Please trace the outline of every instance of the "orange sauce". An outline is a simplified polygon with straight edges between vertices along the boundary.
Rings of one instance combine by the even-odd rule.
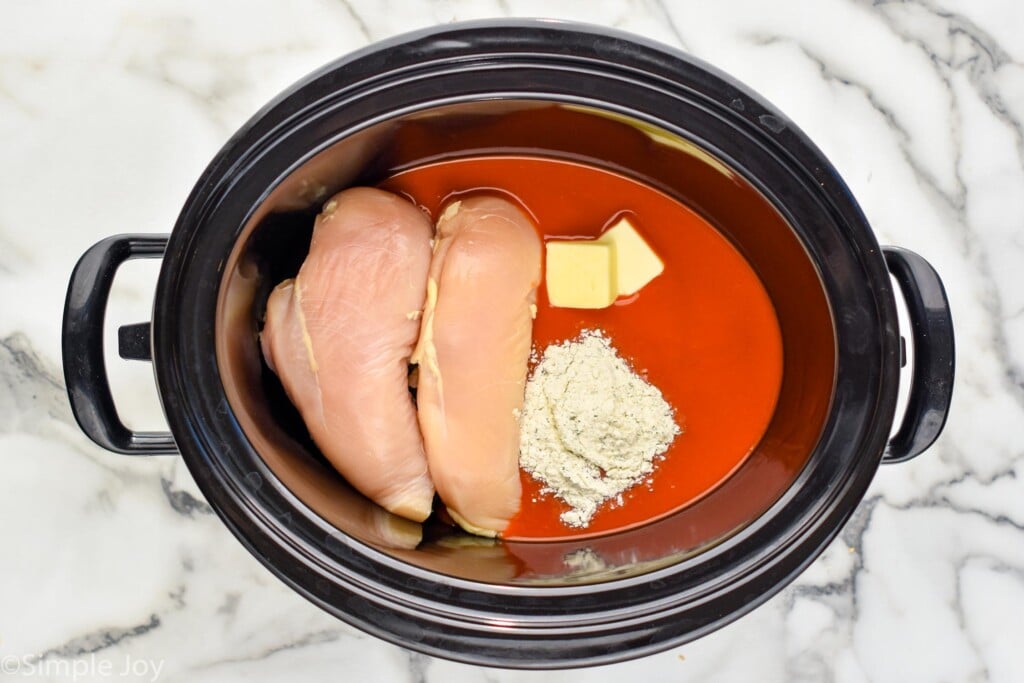
[[[407,196],[436,218],[446,202],[462,194],[485,191],[509,194],[533,215],[543,238],[594,238],[624,214],[628,216],[665,264],[665,271],[636,294],[599,311],[551,307],[541,282],[533,338],[538,354],[551,344],[575,338],[582,329],[604,329],[623,358],[661,392],[674,409],[681,432],[663,456],[655,460],[655,473],[623,494],[623,504],[606,500],[585,529],[563,525],[558,516],[568,508],[528,474],[521,472],[523,488],[522,508],[503,535],[506,539],[545,540],[608,533],[652,521],[695,502],[731,476],[758,444],[773,415],[782,379],[782,341],[772,302],[754,271],[730,242],[705,220],[677,200],[642,183],[597,167],[552,158],[517,156],[489,156],[436,162],[403,171],[384,181],[381,187]]]

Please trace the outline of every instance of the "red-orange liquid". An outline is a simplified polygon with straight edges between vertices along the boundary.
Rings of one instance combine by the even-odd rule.
[[[731,244],[704,219],[674,199],[642,183],[596,167],[547,158],[496,156],[437,162],[398,173],[382,184],[383,188],[406,195],[435,217],[447,200],[464,193],[495,190],[511,195],[533,215],[544,238],[595,237],[621,216],[627,214],[665,264],[665,271],[632,297],[622,298],[606,310],[582,310],[551,307],[542,282],[533,336],[538,353],[551,344],[574,338],[585,328],[604,329],[622,357],[660,391],[675,410],[677,423],[683,430],[657,464],[649,481],[624,492],[622,506],[607,500],[584,529],[565,526],[558,517],[567,507],[524,472],[522,508],[504,534],[504,538],[542,540],[609,532],[647,522],[692,503],[721,483],[742,463],[763,436],[777,401],[782,375],[782,342],[772,303],[755,273]]]

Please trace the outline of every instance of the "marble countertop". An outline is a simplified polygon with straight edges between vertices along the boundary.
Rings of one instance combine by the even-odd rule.
[[[4,38],[0,47],[0,603],[0,680],[153,680],[221,683],[246,680],[473,681],[615,681],[619,680],[880,682],[1024,680],[1024,185],[1024,5],[1016,0],[898,0],[548,1],[521,0],[421,2],[345,0],[73,3],[43,0],[0,3]],[[786,590],[743,619],[699,641],[629,663],[572,672],[528,673],[482,669],[410,653],[340,624],[284,586],[245,551],[208,507],[178,457],[126,458],[102,451],[81,434],[70,415],[60,367],[61,312],[67,279],[78,256],[98,239],[119,232],[168,232],[196,177],[231,133],[273,95],[312,69],[366,43],[434,23],[497,16],[556,16],[618,27],[683,48],[737,77],[772,100],[817,142],[848,182],[883,244],[899,244],[924,254],[944,277],[955,318],[958,345],[956,394],[946,432],[928,453],[909,463],[881,468],[861,506],[835,543]],[[113,363],[112,375],[119,408],[133,426],[160,429],[163,420],[147,364]],[[108,343],[117,325],[148,319],[158,263],[131,262],[120,275],[108,321]]]

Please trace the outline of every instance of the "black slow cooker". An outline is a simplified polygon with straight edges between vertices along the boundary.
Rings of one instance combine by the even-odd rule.
[[[133,456],[180,453],[209,503],[240,541],[283,581],[324,610],[369,633],[420,652],[479,664],[527,668],[589,665],[643,656],[701,636],[755,608],[794,578],[825,548],[857,506],[880,462],[902,462],[926,450],[941,432],[949,408],[953,377],[953,329],[943,285],[925,259],[899,248],[881,248],[845,184],[819,150],[785,116],[750,90],[696,59],[647,40],[602,28],[545,21],[494,21],[446,25],[378,43],[320,69],[279,96],[232,137],[198,180],[171,235],[117,235],[101,241],[84,254],[71,276],[64,317],[63,362],[72,408],[83,431],[103,448]],[[474,538],[433,523],[423,527],[392,517],[351,489],[320,457],[257,351],[259,322],[267,291],[300,263],[322,198],[346,186],[376,183],[397,171],[437,160],[497,151],[575,159],[640,179],[687,203],[715,225],[747,257],[773,300],[783,337],[784,371],[778,406],[760,445],[726,482],[690,507],[625,532],[559,543],[512,543]],[[105,372],[102,335],[107,296],[117,267],[131,258],[163,258],[151,322],[123,327],[119,335],[121,356],[151,361],[171,433],[130,432],[117,417]],[[913,357],[908,404],[900,427],[890,439],[904,354],[890,275],[898,282],[909,312]],[[540,110],[550,126],[530,124]]]

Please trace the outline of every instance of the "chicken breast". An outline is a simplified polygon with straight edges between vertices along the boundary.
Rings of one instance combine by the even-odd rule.
[[[541,242],[530,218],[512,202],[498,197],[482,196],[451,203],[440,216],[427,285],[427,301],[414,360],[420,364],[417,394],[418,416],[433,481],[452,518],[472,533],[494,536],[503,531],[520,506],[519,449],[519,412],[523,405],[537,289],[541,273]]]
[[[418,335],[431,255],[432,226],[425,214],[399,196],[368,187],[345,190],[329,200],[316,221],[309,253],[295,279],[280,284],[270,295],[261,340],[264,356],[302,416],[311,436],[328,460],[357,489],[389,511],[420,522],[430,514],[434,492],[407,380],[408,364]]]

